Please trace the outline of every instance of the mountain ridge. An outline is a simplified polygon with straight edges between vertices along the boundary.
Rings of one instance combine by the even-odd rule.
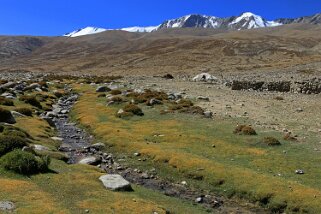
[[[131,32],[148,33],[164,29],[175,28],[202,28],[211,29],[234,30],[242,30],[259,28],[272,27],[288,24],[298,23],[321,24],[321,13],[315,14],[311,16],[306,16],[295,18],[281,18],[270,21],[260,16],[250,12],[245,12],[238,16],[232,16],[224,18],[213,16],[198,14],[191,14],[174,19],[170,19],[163,22],[159,25],[155,26],[142,27],[138,26],[122,28],[118,29],[109,29],[93,27],[88,27],[80,29],[64,35],[63,36],[71,37],[75,37],[99,33],[106,31],[113,30],[119,30]]]

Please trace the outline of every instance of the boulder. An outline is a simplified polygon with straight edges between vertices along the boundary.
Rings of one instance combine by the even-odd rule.
[[[92,145],[91,144],[90,148],[93,148],[99,151],[100,150],[104,149],[106,147],[104,143],[97,143]]]
[[[78,162],[79,164],[92,165],[97,165],[101,162],[101,158],[94,156],[89,156],[84,158],[83,158]]]
[[[193,81],[198,82],[218,82],[218,78],[210,74],[206,73],[202,73],[197,75],[193,78]]]
[[[98,88],[97,86],[96,92],[108,92],[112,90],[106,86],[99,86]]]
[[[15,206],[13,202],[9,201],[0,201],[0,211],[7,211],[14,210],[15,208]]]
[[[99,179],[107,189],[115,191],[132,191],[132,188],[129,182],[122,177],[121,175],[115,174],[108,174],[100,177]]]
[[[50,149],[48,147],[41,145],[36,144],[32,146],[33,149],[37,151],[49,151]]]

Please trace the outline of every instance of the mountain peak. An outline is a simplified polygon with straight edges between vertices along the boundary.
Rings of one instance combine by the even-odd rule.
[[[251,12],[245,12],[241,14],[242,15],[223,18],[218,18],[220,17],[206,15],[196,14],[191,14],[183,16],[178,18],[165,21],[161,24],[157,26],[143,27],[135,26],[126,28],[116,29],[131,32],[150,32],[159,30],[163,29],[176,28],[208,28],[213,29],[236,30],[254,29],[257,28],[272,27],[279,26],[285,24],[297,23],[320,24],[321,22],[321,14],[317,14],[310,16],[301,17],[294,19],[279,19],[272,21],[268,21],[261,16],[255,14]],[[106,31],[108,29],[93,27],[85,27],[87,28],[80,29],[64,35],[70,37],[74,37],[98,33]]]

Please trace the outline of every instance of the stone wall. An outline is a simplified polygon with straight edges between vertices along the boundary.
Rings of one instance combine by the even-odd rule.
[[[317,94],[321,93],[321,79],[313,78],[315,79],[300,81],[293,82],[289,81],[272,81],[268,82],[260,81],[250,81],[236,80],[232,81],[229,85],[230,86],[232,90],[247,90],[264,91],[285,92],[290,92],[308,94]]]

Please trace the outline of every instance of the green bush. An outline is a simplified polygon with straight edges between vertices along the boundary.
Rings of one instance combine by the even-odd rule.
[[[5,97],[0,97],[0,105],[10,106],[14,106],[14,102],[10,99],[4,98]]]
[[[10,111],[2,108],[0,106],[0,122],[6,122],[12,118],[12,115]]]
[[[116,90],[112,90],[111,89],[110,94],[115,95],[120,95],[122,92],[120,90],[114,89]]]
[[[23,130],[17,127],[13,126],[5,126],[2,134],[6,136],[19,137],[26,139],[27,138],[32,139],[32,136],[31,138],[30,134]]]
[[[122,109],[126,112],[128,112],[134,114],[134,115],[143,116],[144,114],[141,108],[140,108],[136,105],[132,104],[128,104]]]
[[[24,95],[20,97],[19,100],[31,105],[41,109],[42,107],[40,103],[35,96],[32,96]]]
[[[34,156],[33,154],[19,150],[15,150],[11,152],[10,152],[3,156],[0,160],[2,166],[7,170],[13,171],[17,173],[25,175],[29,175],[36,174],[42,172],[46,172],[50,163],[50,159],[48,156],[44,157],[42,157]]]
[[[33,112],[32,109],[28,108],[18,108],[14,111],[16,111],[26,116],[30,116],[31,117]]]
[[[0,156],[2,156],[9,152],[10,152],[16,149],[20,149],[27,145],[27,141],[23,138],[16,136],[9,136],[3,135],[1,136],[0,137]]]
[[[263,141],[263,143],[270,146],[274,146],[281,145],[280,141],[273,137],[264,137],[262,141]]]
[[[234,133],[236,134],[251,135],[257,135],[256,131],[250,126],[246,125],[239,125],[235,128]]]
[[[114,96],[111,98],[111,102],[112,101],[116,103],[122,103],[124,101],[122,97],[118,96]]]

